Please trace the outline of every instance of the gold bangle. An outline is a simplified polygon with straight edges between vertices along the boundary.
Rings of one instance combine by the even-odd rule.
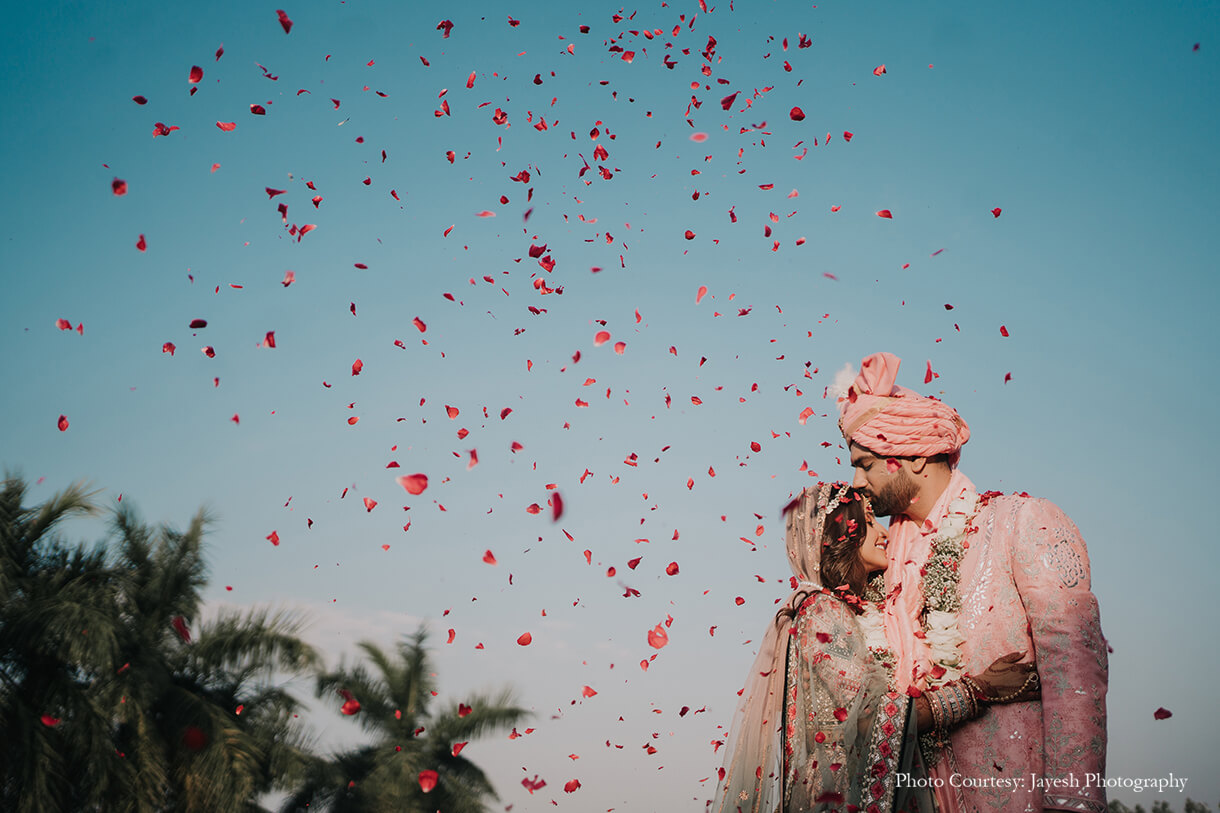
[[[990,702],[990,700],[977,682],[968,675],[964,674],[959,680],[967,686],[976,702]]]

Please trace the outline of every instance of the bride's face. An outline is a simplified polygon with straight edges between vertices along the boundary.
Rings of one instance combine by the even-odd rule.
[[[885,569],[888,564],[886,545],[888,536],[886,530],[879,525],[875,518],[869,517],[866,536],[859,549],[859,556],[869,573]]]

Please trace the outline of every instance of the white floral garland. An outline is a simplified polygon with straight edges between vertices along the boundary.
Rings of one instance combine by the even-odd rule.
[[[930,546],[930,552],[921,586],[924,597],[924,637],[931,650],[933,671],[940,667],[944,672],[938,677],[927,675],[929,686],[937,686],[960,677],[963,672],[960,649],[965,640],[958,626],[960,563],[965,553],[964,542],[972,521],[979,508],[980,497],[967,491],[951,502]],[[892,665],[895,659],[885,636],[883,608],[884,601],[868,601],[858,620],[866,644],[877,660]]]
[[[938,666],[945,671],[938,677],[930,673],[927,677],[929,686],[936,686],[959,678],[963,672],[960,648],[965,641],[958,624],[958,616],[961,605],[959,590],[960,575],[960,563],[965,554],[965,539],[980,504],[980,497],[972,492],[965,492],[951,502],[932,542],[921,585],[924,601],[924,624],[925,640],[931,649],[933,672]]]

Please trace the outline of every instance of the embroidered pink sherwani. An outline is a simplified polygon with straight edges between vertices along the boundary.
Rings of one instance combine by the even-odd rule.
[[[946,781],[942,806],[967,811],[1007,811],[1014,813],[1052,809],[1106,813],[1105,792],[1089,776],[1104,776],[1106,736],[1107,647],[1101,631],[1097,601],[1091,591],[1086,546],[1073,522],[1050,501],[1022,496],[996,496],[984,501],[970,528],[958,587],[962,602],[958,624],[965,641],[962,648],[965,671],[980,675],[998,657],[1015,651],[1034,654],[1042,684],[1042,701],[989,705],[982,716],[952,731],[952,762],[942,759],[935,772]],[[891,524],[891,569],[903,558],[908,563],[926,561],[929,544],[950,500],[974,487],[957,471],[949,487],[921,529],[901,515]],[[896,536],[907,539],[896,551],[893,542]],[[890,640],[896,652],[903,642]]]

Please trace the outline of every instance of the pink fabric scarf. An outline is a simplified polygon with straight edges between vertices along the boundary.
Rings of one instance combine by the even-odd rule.
[[[896,515],[890,524],[887,549],[889,565],[885,573],[887,600],[885,610],[885,629],[887,640],[896,657],[895,680],[898,689],[905,692],[912,685],[921,690],[927,687],[927,677],[932,667],[930,646],[926,643],[920,618],[924,605],[922,586],[922,570],[928,559],[932,541],[952,502],[964,494],[976,494],[975,488],[969,479],[959,471],[954,470],[948,485],[932,508],[922,526],[904,515]]]

